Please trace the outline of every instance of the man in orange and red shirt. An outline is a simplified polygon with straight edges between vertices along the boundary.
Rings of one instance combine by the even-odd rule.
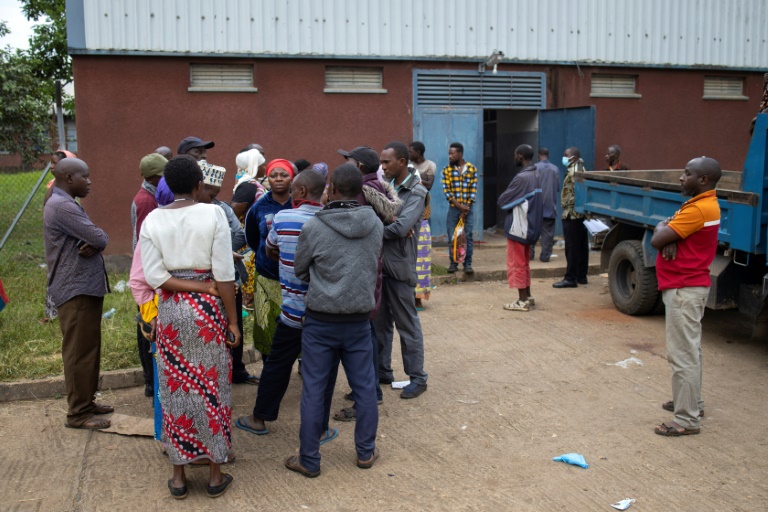
[[[655,429],[656,434],[667,436],[698,434],[700,430],[700,418],[703,414],[703,402],[701,398],[702,365],[701,346],[701,323],[711,284],[709,268],[716,253],[720,220],[720,210],[715,191],[716,185],[721,176],[720,164],[712,158],[701,157],[689,161],[680,178],[682,193],[693,198],[684,203],[671,219],[660,222],[655,229],[650,244],[659,251],[656,263],[656,272],[666,311],[666,332],[668,360],[673,371],[672,381],[673,401],[664,403],[662,407],[675,413],[675,419],[658,425]]]

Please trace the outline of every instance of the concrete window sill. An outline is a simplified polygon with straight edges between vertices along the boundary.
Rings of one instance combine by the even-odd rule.
[[[624,98],[635,99],[642,98],[642,94],[617,94],[595,93],[591,93],[589,97],[600,98],[617,98],[621,99]]]
[[[361,88],[357,89],[353,88],[324,88],[324,93],[329,93],[333,94],[337,93],[366,94],[386,94],[388,91],[385,89]]]
[[[736,101],[746,101],[750,98],[746,96],[716,96],[710,95],[708,96],[703,96],[702,99],[705,100],[715,100]]]
[[[258,92],[258,88],[254,87],[188,87],[188,92],[226,92],[249,93],[254,93]]]

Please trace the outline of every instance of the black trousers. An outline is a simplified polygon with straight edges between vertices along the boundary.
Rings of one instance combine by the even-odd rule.
[[[229,348],[232,359],[233,370],[232,377],[233,383],[243,383],[249,376],[248,372],[243,362],[244,341],[234,348],[230,347]],[[239,286],[236,297],[237,324],[242,336],[244,335],[242,313],[242,292]]]
[[[582,219],[563,219],[562,221],[567,267],[564,280],[574,282],[587,280],[589,260],[589,244],[588,231],[585,226]]]
[[[137,322],[137,345],[145,383],[147,385],[154,389],[154,379],[153,356],[151,352],[151,341],[144,337],[139,324]]]

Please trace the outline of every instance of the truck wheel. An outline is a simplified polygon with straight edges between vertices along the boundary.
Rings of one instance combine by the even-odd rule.
[[[659,292],[655,269],[646,267],[643,261],[642,245],[640,241],[632,240],[626,240],[619,243],[612,251],[609,266],[609,290],[614,303],[617,309],[626,314],[635,316],[648,314],[656,309]]]

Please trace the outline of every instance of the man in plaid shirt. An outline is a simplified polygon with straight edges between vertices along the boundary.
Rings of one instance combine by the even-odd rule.
[[[477,167],[463,159],[463,144],[455,142],[450,145],[449,152],[449,166],[443,168],[442,185],[445,196],[449,203],[449,207],[446,224],[450,242],[452,242],[455,229],[460,218],[464,218],[467,247],[464,269],[465,274],[473,274],[472,264],[473,244],[472,232],[473,220],[473,206],[476,198],[478,181],[477,174]],[[449,247],[449,256],[451,260],[448,272],[455,273],[458,269],[458,264],[454,260]]]

